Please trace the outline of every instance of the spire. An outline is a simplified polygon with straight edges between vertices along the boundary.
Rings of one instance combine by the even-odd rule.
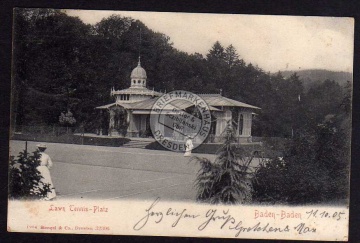
[[[139,57],[138,66],[141,66],[140,58],[141,56],[141,44],[142,40],[141,35],[141,28],[139,28],[139,54],[138,52]]]

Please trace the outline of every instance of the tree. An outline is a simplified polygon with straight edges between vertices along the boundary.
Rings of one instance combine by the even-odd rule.
[[[346,115],[350,115],[352,106],[352,85],[350,81],[347,81],[345,85],[344,86],[344,92],[342,101],[341,106],[343,109]]]
[[[225,140],[223,145],[217,154],[216,161],[212,162],[205,158],[193,157],[192,159],[200,163],[201,167],[198,173],[196,181],[197,193],[197,200],[200,201],[214,204],[219,203],[230,204],[251,202],[252,198],[252,189],[251,178],[252,174],[249,166],[252,160],[241,147],[237,149],[233,143],[236,142],[235,135],[235,131],[230,121],[229,121],[223,135]]]
[[[38,199],[46,197],[47,193],[51,191],[50,184],[45,184],[41,181],[42,177],[40,173],[37,169],[37,166],[39,166],[40,160],[40,155],[39,151],[35,151],[31,157],[28,152],[24,151],[25,152],[20,152],[18,157],[16,160],[13,156],[10,158],[9,173],[9,199]]]
[[[226,55],[224,47],[221,45],[219,41],[216,41],[212,47],[209,51],[208,55],[207,53],[207,58],[210,59],[212,58],[225,60]]]
[[[131,18],[127,17],[123,17],[114,14],[110,16],[110,17],[102,19],[101,21],[94,26],[95,33],[100,36],[106,38],[110,38],[121,39],[124,33],[129,30],[129,28],[134,20]]]
[[[59,117],[59,122],[60,124],[69,126],[70,124],[70,126],[75,124],[76,123],[76,119],[73,116],[72,112],[69,109],[65,114],[63,111]]]
[[[311,115],[311,119],[317,123],[321,123],[326,115],[335,114],[340,109],[343,102],[343,89],[339,84],[334,81],[329,80],[325,80],[318,85],[310,88],[306,96],[306,104],[305,104],[308,108]]]
[[[349,129],[341,129],[342,119],[338,116],[326,116],[322,123],[313,126],[311,123],[299,130],[297,134],[284,152],[284,158],[272,158],[258,169],[254,181],[254,200],[259,202],[276,203],[301,204],[338,202],[342,203],[344,199],[348,199],[349,177],[350,151],[349,140],[350,142]]]
[[[238,65],[243,66],[245,65],[244,61],[239,59],[239,55],[238,55],[236,50],[233,45],[229,45],[225,50],[225,60],[228,65],[229,68],[231,68]]]
[[[59,117],[59,123],[64,126],[66,126],[66,133],[69,133],[69,126],[74,126],[76,122],[76,120],[73,115],[73,114],[69,109],[65,114],[63,111]],[[83,129],[82,127],[82,131],[84,131]]]
[[[89,44],[86,38],[90,33],[91,29],[89,25],[85,25],[79,18],[74,17],[70,17],[58,10],[44,9],[15,9],[14,40],[14,88],[19,91],[14,93],[14,103],[17,113],[17,120],[18,125],[26,125],[53,124],[57,122],[58,114],[69,106],[77,106],[83,97],[90,94],[83,91],[82,86],[89,86],[87,75],[93,73],[92,68],[93,65],[88,64],[93,60],[89,54]],[[70,98],[68,89],[77,90]],[[75,97],[78,102],[69,102]],[[82,102],[82,104],[88,104],[88,102]]]

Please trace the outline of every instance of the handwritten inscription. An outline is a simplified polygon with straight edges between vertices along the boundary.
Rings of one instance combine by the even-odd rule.
[[[345,219],[345,212],[340,210],[341,211],[330,212],[323,210],[311,210],[306,212],[306,214],[309,216],[306,218],[314,218],[333,219],[338,221],[342,219]]]
[[[165,211],[167,212],[160,211],[156,211],[154,208],[156,205],[160,200],[160,198],[157,198],[150,206],[149,208],[145,210],[146,214],[143,218],[142,218],[134,225],[133,229],[135,230],[139,230],[143,228],[149,221],[150,220],[155,223],[157,224],[161,222],[164,218],[165,217],[173,217],[174,219],[172,224],[171,225],[172,227],[176,227],[181,219],[194,219],[200,216],[199,214],[191,214],[187,213],[187,209],[175,210],[177,209],[169,208]]]
[[[246,233],[264,232],[269,234],[274,233],[281,233],[286,234],[295,233],[301,235],[318,233],[316,228],[312,223],[311,225],[304,221],[303,215],[295,210],[262,210],[254,209],[253,219],[259,220],[256,222],[248,223],[247,219],[237,214],[233,215],[230,208],[225,210],[213,209],[208,209],[205,213],[191,212],[186,208],[177,209],[175,208],[167,208],[159,207],[160,198],[157,198],[149,207],[145,209],[145,214],[134,224],[133,229],[139,231],[148,225],[161,223],[166,224],[171,221],[169,226],[176,227],[183,221],[190,220],[196,222],[198,231],[204,231],[208,229],[220,228],[218,229],[234,232],[235,237],[237,237],[241,234]],[[328,218],[330,214],[332,218],[339,220],[343,218],[345,213],[340,211],[331,214],[328,212],[317,212],[313,210],[306,213],[308,217],[320,217]],[[290,223],[279,226],[279,222],[288,219],[295,219],[295,221],[289,221]]]
[[[263,224],[259,222],[254,225],[247,226],[244,222],[235,218],[229,213],[229,209],[225,211],[224,210],[220,211],[216,209],[209,209],[206,214],[206,219],[198,228],[199,231],[201,231],[208,227],[211,222],[213,224],[220,221],[221,224],[220,229],[226,229],[236,231],[235,237],[237,237],[243,232],[257,232],[262,231],[267,233],[274,232],[289,232],[290,230],[288,224],[284,227],[273,227],[268,223],[263,225]]]

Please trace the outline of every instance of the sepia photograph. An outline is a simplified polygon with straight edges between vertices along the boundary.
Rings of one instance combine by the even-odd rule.
[[[332,17],[121,11],[31,8],[13,8],[11,113],[8,203],[8,232],[21,232],[122,235],[142,235],[230,238],[315,240],[347,241],[348,237],[350,185],[354,42],[354,18]]]

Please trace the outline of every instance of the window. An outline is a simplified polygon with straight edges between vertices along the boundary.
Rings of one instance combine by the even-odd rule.
[[[243,135],[243,125],[244,121],[243,114],[240,114],[238,127],[239,131],[239,135]]]
[[[142,83],[141,82],[141,80],[138,80],[138,84]]]

